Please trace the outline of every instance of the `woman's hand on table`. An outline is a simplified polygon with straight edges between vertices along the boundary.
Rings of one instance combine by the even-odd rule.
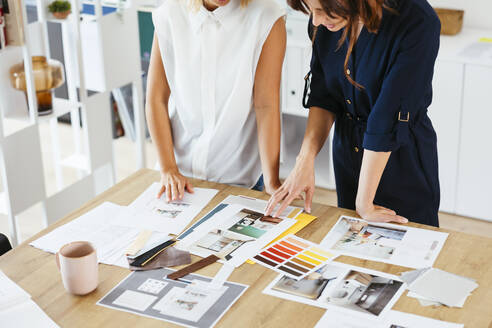
[[[394,211],[390,209],[370,203],[363,205],[356,205],[356,210],[360,217],[366,221],[377,222],[389,222],[404,223],[408,223],[408,219],[404,217],[399,215]]]
[[[300,158],[296,161],[296,165],[282,185],[274,192],[268,203],[265,211],[265,215],[271,215],[277,218],[295,199],[302,199],[301,193],[305,192],[306,196],[304,209],[310,214],[315,185],[314,162],[314,157],[308,159]],[[279,203],[280,207],[274,212],[274,210]]]
[[[178,169],[172,169],[170,170],[166,170],[161,172],[161,188],[157,194],[157,198],[160,198],[165,192],[167,202],[179,200],[183,199],[185,192],[193,193],[193,187],[186,177],[181,174]]]

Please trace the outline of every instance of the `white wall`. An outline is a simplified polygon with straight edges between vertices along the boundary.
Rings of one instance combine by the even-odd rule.
[[[492,29],[492,0],[428,0],[430,4],[434,7],[452,8],[465,10],[464,20],[464,24],[466,27],[477,28]]]

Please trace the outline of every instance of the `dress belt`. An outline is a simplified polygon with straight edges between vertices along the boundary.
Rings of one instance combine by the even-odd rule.
[[[402,110],[398,114],[396,128],[395,126],[396,139],[399,144],[405,144],[409,141],[410,135],[410,128],[416,125],[416,123],[426,115],[427,110],[421,110],[413,112]],[[355,136],[354,129],[357,128],[358,130],[357,132],[361,134],[357,139],[362,140],[367,124],[367,119],[360,116],[356,116],[351,113],[347,111],[342,114],[342,119],[345,123],[349,125],[342,129],[345,130],[350,129],[351,139],[351,144],[356,144],[360,147],[361,145],[355,139],[354,141]]]

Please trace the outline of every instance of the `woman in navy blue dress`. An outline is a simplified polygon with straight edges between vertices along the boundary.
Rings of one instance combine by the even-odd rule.
[[[372,221],[405,223],[409,220],[438,227],[438,212],[440,197],[437,156],[436,135],[426,111],[432,100],[432,78],[439,45],[440,23],[432,7],[424,0],[289,0],[290,7],[311,14],[310,33],[313,39],[310,92],[304,105],[310,109],[304,140],[293,170],[282,186],[271,198],[266,211],[268,215],[278,213],[305,191],[305,210],[310,212],[314,186],[314,160],[327,138],[334,122],[333,158],[339,207],[355,209],[362,218]],[[280,207],[274,212],[275,206],[280,203]]]

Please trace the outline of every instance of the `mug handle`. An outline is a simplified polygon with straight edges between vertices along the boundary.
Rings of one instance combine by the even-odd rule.
[[[56,263],[57,266],[59,271],[60,271],[60,265],[59,254],[58,251],[55,255],[55,259]]]

